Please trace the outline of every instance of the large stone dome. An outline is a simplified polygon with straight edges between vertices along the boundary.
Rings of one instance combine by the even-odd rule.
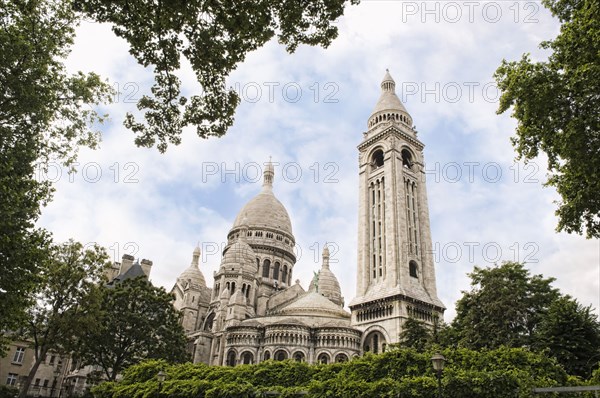
[[[269,162],[264,172],[264,179],[262,191],[247,203],[238,214],[234,222],[232,229],[238,228],[245,224],[250,229],[263,228],[267,228],[281,231],[293,236],[290,218],[287,211],[281,202],[274,195],[272,189],[274,173],[273,165]]]
[[[292,231],[291,222],[287,211],[283,205],[274,195],[272,191],[268,190],[264,190],[246,204],[239,213],[235,220],[233,228],[241,227],[244,221],[249,228],[263,227],[282,231],[292,235]]]

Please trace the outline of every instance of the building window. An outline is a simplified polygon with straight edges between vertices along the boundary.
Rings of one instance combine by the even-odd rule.
[[[264,359],[265,361],[270,359],[271,358],[270,353],[269,351],[265,351],[264,355]]]
[[[325,353],[321,353],[318,357],[317,362],[323,364],[328,364],[329,362],[329,355]]]
[[[47,379],[45,379],[43,385],[43,387],[47,388],[49,384],[49,380]]]
[[[6,385],[13,386],[15,386],[17,382],[18,374],[10,373],[9,373],[7,378]]]
[[[37,386],[41,385],[40,384],[41,379],[40,378],[36,378],[35,381],[34,385]]]
[[[283,267],[282,278],[282,282],[284,283],[288,283],[288,268],[286,264],[285,263]]]
[[[270,260],[266,259],[265,259],[263,263],[263,270],[262,275],[263,277],[267,278],[269,277],[270,269]]]
[[[409,273],[411,277],[418,278],[418,268],[417,263],[413,260],[412,259],[409,263]]]
[[[274,280],[279,280],[280,267],[280,263],[279,262],[275,262],[274,266],[273,277]]]
[[[23,362],[25,353],[25,348],[23,347],[17,347],[13,358],[13,363],[21,364]]]
[[[234,351],[229,351],[227,358],[226,365],[229,366],[235,366],[236,359],[236,355]]]
[[[407,149],[403,149],[401,153],[403,167],[410,169],[412,168],[413,162],[412,160],[412,156],[409,150]]]
[[[287,359],[287,352],[283,351],[284,350],[280,350],[276,352],[274,358],[277,361],[282,361]]]
[[[343,362],[347,362],[348,360],[348,356],[345,354],[341,353],[337,355],[336,354],[335,361],[339,363]]]
[[[372,158],[372,164],[373,168],[377,168],[383,166],[384,162],[384,155],[383,150],[379,149],[373,153]]]
[[[299,351],[300,352],[296,352],[293,357],[296,362],[304,362],[304,357],[305,359],[304,353]]]

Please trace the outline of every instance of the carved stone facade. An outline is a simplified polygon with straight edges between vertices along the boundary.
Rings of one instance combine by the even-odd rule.
[[[219,269],[215,272],[212,288],[208,287],[199,267],[200,249],[194,249],[192,264],[181,274],[172,290],[176,297],[175,307],[183,313],[183,325],[187,332],[194,361],[215,365],[233,365],[255,363],[270,359],[293,359],[310,363],[344,361],[368,351],[382,352],[387,344],[397,342],[405,319],[414,315],[430,324],[444,313],[444,305],[437,299],[423,168],[423,146],[412,127],[412,119],[395,93],[395,83],[387,72],[381,85],[382,94],[368,122],[369,129],[358,148],[360,181],[357,295],[350,304],[351,313],[346,311],[338,280],[329,267],[329,250],[324,248],[322,266],[311,282],[307,292],[292,276],[296,260],[293,250],[295,241],[289,216],[285,208],[273,193],[274,171],[270,162],[265,171],[262,191],[246,204],[238,214],[230,231]]]

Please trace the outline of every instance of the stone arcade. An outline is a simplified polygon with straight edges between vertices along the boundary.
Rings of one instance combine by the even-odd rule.
[[[381,85],[381,95],[368,121],[368,129],[359,145],[359,206],[357,295],[349,304],[350,312],[346,312],[338,280],[329,267],[329,250],[324,248],[321,268],[306,291],[292,275],[296,260],[293,249],[295,244],[291,221],[285,208],[273,193],[274,171],[271,164],[265,170],[262,190],[241,209],[229,233],[220,266],[209,289],[199,267],[200,249],[194,249],[191,265],[178,278],[172,290],[176,297],[175,307],[183,313],[183,325],[188,335],[194,361],[215,365],[231,365],[256,363],[270,359],[280,360],[291,359],[313,363],[324,363],[344,361],[368,351],[383,352],[387,344],[398,342],[403,322],[412,316],[431,324],[443,315],[444,306],[437,297],[424,173],[423,145],[418,139],[409,114],[395,93],[395,82],[387,71]]]

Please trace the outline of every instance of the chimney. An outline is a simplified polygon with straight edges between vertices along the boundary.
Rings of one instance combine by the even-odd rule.
[[[149,278],[151,269],[153,262],[147,259],[142,259],[140,264],[144,273],[145,274],[147,278]]]
[[[124,254],[122,257],[121,267],[120,271],[120,275],[125,273],[130,269],[133,264],[134,258],[133,256],[128,254]]]

